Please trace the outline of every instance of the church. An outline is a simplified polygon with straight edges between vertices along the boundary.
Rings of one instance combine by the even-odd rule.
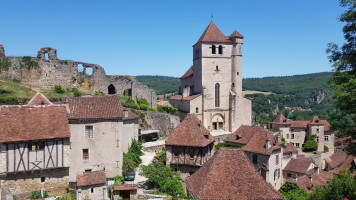
[[[213,22],[212,20],[199,39],[193,46],[193,64],[180,79],[181,83],[178,95],[172,96],[169,101],[171,105],[177,108],[182,112],[196,115],[206,128],[214,135],[227,134],[233,132],[242,125],[251,125],[251,100],[245,98],[242,92],[242,46],[244,37],[236,30],[229,36],[225,36]]]

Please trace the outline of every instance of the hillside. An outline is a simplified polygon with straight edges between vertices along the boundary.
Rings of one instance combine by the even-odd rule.
[[[136,80],[146,85],[155,91],[157,95],[161,95],[169,93],[173,93],[178,92],[180,84],[180,80],[179,78],[164,76],[149,76],[143,75],[141,76],[136,76]]]

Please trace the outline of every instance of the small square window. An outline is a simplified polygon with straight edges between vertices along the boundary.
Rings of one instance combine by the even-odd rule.
[[[299,147],[300,144],[299,143],[295,143],[296,147],[298,147],[299,149],[300,145]]]
[[[91,193],[94,193],[94,188],[91,188]]]
[[[45,177],[41,177],[41,183],[44,183],[46,178]]]
[[[93,138],[93,126],[85,126],[85,137],[88,138]]]

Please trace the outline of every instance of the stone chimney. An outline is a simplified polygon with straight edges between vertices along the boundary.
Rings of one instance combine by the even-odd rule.
[[[0,58],[6,57],[5,56],[5,52],[4,47],[0,42]]]
[[[124,111],[124,118],[128,118],[128,110],[126,108]]]
[[[271,147],[271,145],[269,140],[267,137],[266,142],[265,146],[267,152]]]

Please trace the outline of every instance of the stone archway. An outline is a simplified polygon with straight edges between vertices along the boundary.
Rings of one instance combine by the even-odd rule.
[[[116,94],[116,89],[111,83],[108,87],[108,94]]]
[[[212,124],[213,130],[223,130],[224,128],[224,121],[225,121],[223,116],[220,114],[215,114],[212,118]]]

